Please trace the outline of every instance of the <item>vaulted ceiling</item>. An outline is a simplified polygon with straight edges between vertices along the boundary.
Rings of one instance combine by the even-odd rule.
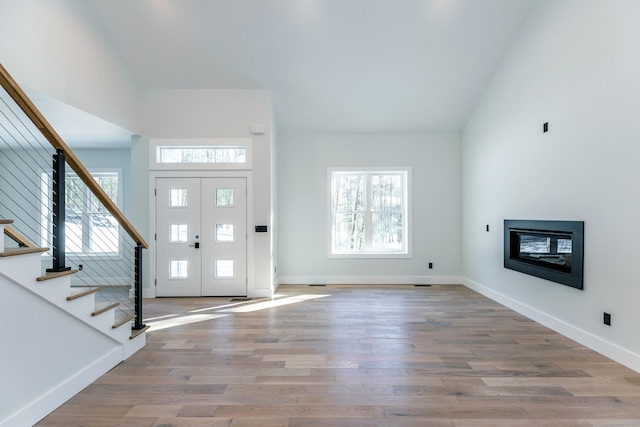
[[[267,89],[271,91],[278,130],[283,133],[336,132],[414,132],[458,130],[462,128],[477,100],[489,81],[525,18],[533,0],[87,0],[105,37],[118,53],[140,87],[169,89],[190,88]]]

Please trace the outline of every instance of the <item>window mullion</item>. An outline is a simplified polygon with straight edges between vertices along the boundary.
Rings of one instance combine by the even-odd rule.
[[[365,248],[365,252],[370,252],[372,245],[372,217],[371,212],[372,202],[372,177],[370,173],[364,174],[365,178],[365,183],[364,218],[364,232]]]
[[[82,209],[82,218],[83,228],[86,223],[86,233],[83,229],[82,237],[82,253],[90,253],[90,247],[91,236],[92,230],[91,231],[92,223],[91,225],[90,206],[90,197],[87,185],[82,185],[82,202],[83,200]]]

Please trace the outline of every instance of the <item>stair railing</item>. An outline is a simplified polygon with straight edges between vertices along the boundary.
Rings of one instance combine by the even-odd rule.
[[[124,315],[129,308],[135,313],[133,330],[144,329],[142,310],[142,249],[149,248],[146,242],[125,216],[112,198],[114,194],[108,194],[66,144],[0,63],[0,85],[4,90],[0,95],[0,180],[0,218],[15,220],[13,227],[5,226],[5,236],[19,246],[28,247],[37,244],[51,248],[52,267],[48,271],[69,270],[68,263],[78,272],[76,281],[88,286],[99,285],[104,299],[111,302],[115,299],[122,304]],[[82,201],[83,207],[81,214],[65,208],[66,201]],[[122,289],[133,289],[133,305],[129,301],[129,295],[122,296]],[[87,241],[94,251],[78,250]],[[74,173],[66,172],[65,165],[69,166]],[[129,240],[134,243],[127,247],[124,240]],[[71,238],[71,244],[64,244],[67,237]],[[74,224],[71,230],[67,228],[67,224]],[[73,249],[67,254],[70,245]]]

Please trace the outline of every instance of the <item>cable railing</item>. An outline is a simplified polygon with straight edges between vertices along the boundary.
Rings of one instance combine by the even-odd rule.
[[[116,307],[118,319],[133,319],[133,329],[143,329],[142,318],[142,250],[147,248],[146,242],[118,208],[122,195],[122,177],[114,171],[89,171],[64,142],[2,66],[0,65],[0,142],[0,219],[12,219],[14,223],[5,228],[5,246],[42,247],[50,248],[42,257],[42,274],[72,270],[71,285],[78,287],[100,287],[96,300],[120,304]]]

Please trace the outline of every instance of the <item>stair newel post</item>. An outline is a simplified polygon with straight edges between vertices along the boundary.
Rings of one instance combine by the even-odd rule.
[[[135,292],[134,296],[135,314],[136,316],[134,322],[133,330],[140,330],[147,326],[141,322],[143,322],[142,303],[142,247],[141,243],[137,243],[135,248],[134,265],[134,282]]]
[[[64,153],[61,149],[57,149],[57,153],[53,155],[52,196],[53,225],[52,234],[53,237],[52,242],[53,246],[52,253],[52,268],[45,271],[50,272],[57,272],[70,270],[70,267],[65,267],[65,157]]]

